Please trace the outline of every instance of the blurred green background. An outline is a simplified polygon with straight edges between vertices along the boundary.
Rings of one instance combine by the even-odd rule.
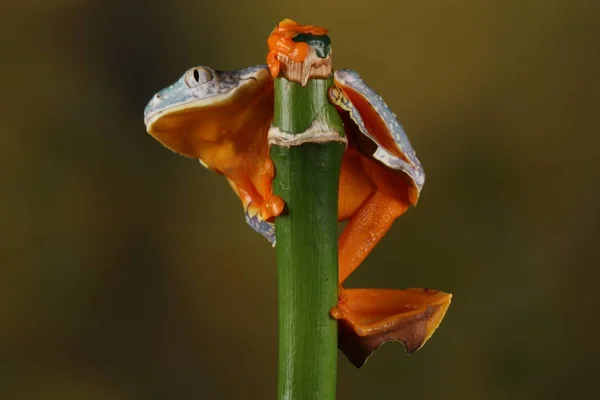
[[[391,1],[185,1],[152,2],[55,0],[4,3],[1,11],[0,98],[0,399],[275,399],[277,347],[275,254],[267,242],[245,225],[241,207],[225,180],[204,170],[197,162],[174,155],[145,133],[142,112],[150,97],[196,64],[231,70],[264,62],[267,34],[284,16],[331,29],[335,68],[354,67],[398,115],[426,169],[428,179],[419,206],[402,217],[348,283],[356,287],[433,287],[455,294],[444,323],[423,350],[408,358],[400,345],[387,344],[359,371],[339,355],[339,399],[565,399],[594,396],[600,375],[600,343],[597,331],[600,219],[600,126],[598,116],[600,101],[600,4],[596,1],[535,0]]]

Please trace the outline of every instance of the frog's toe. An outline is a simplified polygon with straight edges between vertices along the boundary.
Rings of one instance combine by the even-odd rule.
[[[278,216],[284,211],[285,204],[282,198],[278,196],[272,196],[265,201],[261,208],[261,214],[262,218],[266,221],[272,222],[273,218]]]

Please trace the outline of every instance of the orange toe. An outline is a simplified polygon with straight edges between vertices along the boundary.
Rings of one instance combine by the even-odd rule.
[[[261,212],[262,216],[265,221],[269,221],[278,216],[283,212],[285,204],[282,198],[278,196],[272,196],[267,200],[266,200],[261,208]]]

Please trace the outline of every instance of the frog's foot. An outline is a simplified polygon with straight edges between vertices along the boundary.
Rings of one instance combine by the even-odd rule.
[[[267,63],[271,73],[274,78],[278,76],[281,64],[278,55],[283,55],[296,62],[303,62],[306,58],[310,49],[309,45],[303,42],[295,42],[291,39],[293,37],[275,33],[270,36],[268,40],[269,52],[267,56]]]
[[[310,48],[308,44],[303,42],[294,42],[293,38],[299,34],[325,35],[328,31],[326,29],[310,25],[301,25],[290,19],[283,19],[272,32],[267,40],[268,44],[269,52],[267,56],[267,63],[273,77],[277,77],[280,69],[280,62],[277,57],[278,54],[283,55],[296,62],[303,62],[306,58],[309,52]]]
[[[273,52],[282,54],[297,62],[301,62],[304,61],[310,49],[309,45],[303,42],[294,42],[291,36],[286,36],[274,34],[269,39],[269,49]]]
[[[261,216],[264,221],[272,222],[273,219],[278,216],[283,212],[285,204],[282,198],[278,196],[273,195],[264,201],[260,211],[261,212]]]
[[[286,18],[279,22],[273,33],[278,32],[283,32],[293,34],[301,34],[299,33],[318,35],[324,35],[328,33],[327,29],[319,27],[312,25],[301,25],[293,20],[288,18]]]
[[[281,63],[277,58],[277,53],[274,51],[269,51],[268,55],[267,56],[267,64],[273,78],[276,78],[279,74],[280,69],[281,67]]]
[[[395,198],[387,195],[382,192],[377,191],[360,206],[344,229],[339,239],[339,284],[341,285],[344,281],[364,260],[389,229],[395,220],[407,210],[409,204],[404,200]]]
[[[399,341],[403,343],[408,354],[412,353],[422,347],[432,335],[441,322],[451,301],[451,295],[440,291],[416,288],[401,290],[379,289],[344,289],[340,287],[339,302],[330,312],[331,316],[338,320],[339,334],[339,347],[353,364],[359,369],[373,352],[384,343],[390,341]]]

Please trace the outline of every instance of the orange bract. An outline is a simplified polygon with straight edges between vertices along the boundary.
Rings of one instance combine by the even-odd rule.
[[[301,42],[294,42],[293,38],[299,34],[303,34],[324,35],[328,33],[327,29],[310,25],[301,25],[290,19],[283,19],[276,27],[269,36],[267,41],[269,50],[267,57],[267,63],[271,73],[274,78],[278,76],[280,68],[280,62],[277,58],[278,53],[285,55],[295,62],[303,62],[308,54],[309,50],[308,44]]]

